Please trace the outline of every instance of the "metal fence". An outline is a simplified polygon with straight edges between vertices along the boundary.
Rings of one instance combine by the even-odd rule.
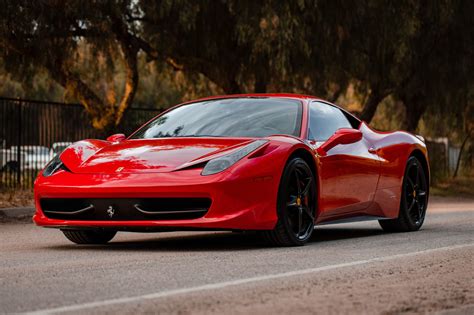
[[[73,104],[5,98],[0,97],[0,188],[31,188],[35,178],[38,173],[53,156],[72,142],[88,138],[102,138],[106,136],[91,127],[88,115],[80,104]],[[125,114],[121,124],[117,130],[128,135],[144,123],[159,113],[161,109],[131,108]]]

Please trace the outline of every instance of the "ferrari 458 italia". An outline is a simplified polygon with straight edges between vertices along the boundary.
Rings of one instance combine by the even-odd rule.
[[[422,137],[403,132],[378,132],[346,111],[328,102],[309,96],[286,94],[255,94],[214,97],[180,104],[157,116],[128,137],[120,134],[111,136],[106,140],[85,140],[74,143],[52,159],[35,181],[36,214],[33,219],[37,225],[60,229],[70,241],[80,244],[97,244],[109,242],[118,231],[149,232],[188,230],[257,230],[270,242],[279,246],[303,245],[308,241],[316,225],[365,219],[378,220],[383,230],[392,232],[419,230],[424,221],[429,195],[429,167],[426,147]]]

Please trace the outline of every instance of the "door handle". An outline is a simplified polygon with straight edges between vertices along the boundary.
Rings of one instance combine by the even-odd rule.
[[[369,153],[375,154],[377,151],[377,149],[373,147],[370,147],[368,150]]]

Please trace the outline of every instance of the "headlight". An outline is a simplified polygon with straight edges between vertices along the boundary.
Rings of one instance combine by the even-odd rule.
[[[60,159],[60,154],[57,154],[46,166],[43,171],[43,176],[47,177],[52,175],[64,166],[61,160]]]
[[[210,160],[205,166],[201,174],[202,175],[210,175],[218,173],[224,171],[237,162],[266,143],[269,141],[267,140],[257,140],[227,155]]]

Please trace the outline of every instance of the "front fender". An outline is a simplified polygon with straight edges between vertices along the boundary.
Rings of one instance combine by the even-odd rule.
[[[61,153],[60,158],[67,168],[73,172],[82,164],[86,161],[93,155],[99,151],[106,146],[110,145],[110,142],[102,140],[93,139],[89,139],[76,142],[72,144]]]

